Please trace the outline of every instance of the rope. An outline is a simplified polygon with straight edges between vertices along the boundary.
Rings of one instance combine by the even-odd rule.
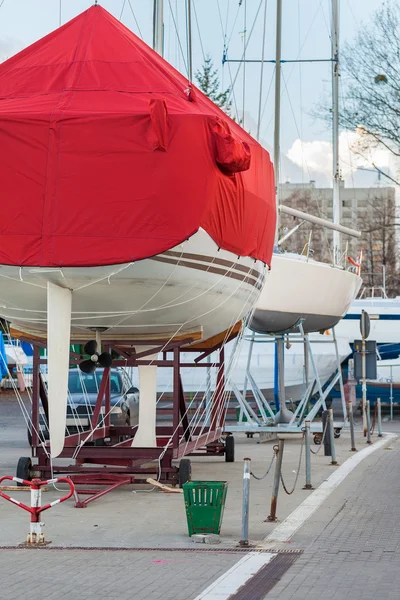
[[[279,446],[275,445],[273,447],[273,454],[272,459],[270,463],[266,472],[260,477],[256,476],[251,470],[250,474],[253,478],[259,481],[263,480],[269,473],[275,460],[277,454],[276,453],[278,447]]]
[[[290,491],[289,492],[287,488],[283,478],[282,471],[280,477],[282,485],[286,494],[289,495],[293,494],[295,490],[297,483],[299,477],[302,459],[304,445],[305,439],[305,434],[303,433],[302,441],[299,460],[298,467],[295,479],[292,490]]]

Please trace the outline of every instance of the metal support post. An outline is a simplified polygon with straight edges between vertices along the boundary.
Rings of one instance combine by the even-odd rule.
[[[366,412],[367,432],[367,439],[366,443],[369,444],[371,444],[371,426],[370,407],[370,402],[368,399],[366,402]]]
[[[279,488],[281,477],[282,464],[284,447],[284,439],[279,439],[278,446],[276,446],[276,464],[274,478],[272,497],[271,501],[270,514],[267,518],[267,521],[276,521],[276,513],[277,503]]]
[[[302,489],[313,489],[311,482],[311,458],[310,435],[310,421],[306,420],[305,423],[305,449],[306,455],[305,459],[306,463],[306,481],[305,485]]]
[[[330,430],[329,425],[329,414],[327,410],[326,410],[322,412],[322,436],[324,439],[324,456],[331,456]]]
[[[339,382],[341,398],[343,415],[343,419],[347,418],[346,417],[346,404],[342,372],[341,368],[341,364],[339,355],[337,342],[335,329],[333,326],[332,330],[335,350],[337,365],[339,376]]]
[[[362,405],[363,423],[363,427],[364,437],[368,436],[367,435],[367,427],[366,406],[366,394],[367,390],[366,383],[366,344],[364,336],[362,339]]]
[[[337,465],[335,446],[334,437],[334,428],[333,413],[333,409],[329,407],[328,411],[329,415],[329,427],[330,433],[331,455],[331,465]]]
[[[347,403],[347,408],[348,418],[350,426],[351,444],[351,451],[357,451],[356,447],[355,446],[355,434],[354,425],[353,408],[352,403],[351,401]]]
[[[392,422],[393,418],[393,384],[392,365],[390,368],[390,419]]]
[[[250,468],[251,458],[244,458],[243,488],[243,495],[242,518],[242,536],[240,542],[239,541],[240,546],[249,546],[248,534],[249,512],[249,505],[250,483]]]
[[[382,423],[381,404],[381,398],[377,398],[377,410],[378,414],[377,418],[378,430],[378,437],[382,437]]]

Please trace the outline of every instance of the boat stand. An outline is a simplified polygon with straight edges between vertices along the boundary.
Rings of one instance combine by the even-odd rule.
[[[235,384],[231,384],[232,390],[239,404],[239,417],[236,425],[226,425],[226,432],[244,432],[250,435],[257,433],[271,433],[277,431],[277,427],[291,433],[300,432],[306,420],[311,422],[311,430],[315,433],[322,432],[322,422],[313,422],[321,408],[326,411],[326,400],[334,386],[339,382],[341,394],[341,406],[343,413],[343,421],[335,421],[334,426],[336,434],[340,433],[346,419],[346,405],[342,373],[335,331],[333,327],[333,340],[324,343],[334,343],[336,358],[337,370],[330,380],[328,385],[323,389],[312,350],[312,344],[304,331],[302,319],[290,330],[291,334],[296,328],[303,338],[304,348],[305,391],[294,412],[290,413],[286,408],[286,422],[275,415],[270,404],[255,381],[251,371],[251,361],[254,342],[262,336],[253,332],[251,337],[244,384],[242,393]],[[275,336],[275,342],[278,346],[277,358],[278,362],[278,392],[279,403],[277,413],[286,402],[284,392],[284,359],[283,355],[284,345],[284,336],[290,332],[283,332]],[[251,391],[257,408],[255,411],[247,398],[247,391],[249,387]],[[319,399],[310,408],[310,401],[316,390]],[[311,363],[312,372],[314,376],[313,381],[309,382],[309,363]]]
[[[104,368],[92,414],[90,429],[66,436],[64,449],[56,459],[50,459],[50,442],[39,438],[40,425],[39,418],[40,411],[48,418],[48,403],[47,392],[40,369],[47,364],[47,358],[40,357],[40,350],[46,348],[46,341],[20,336],[22,340],[33,344],[32,421],[32,458],[21,457],[17,467],[23,470],[24,479],[30,479],[34,476],[52,478],[61,474],[66,475],[79,486],[90,486],[90,489],[80,487],[75,493],[76,507],[84,508],[91,502],[122,485],[143,484],[150,477],[154,477],[161,483],[180,486],[191,478],[190,460],[184,457],[195,455],[213,456],[224,455],[227,462],[234,462],[233,436],[223,439],[225,415],[226,411],[224,393],[225,380],[224,371],[224,342],[233,340],[240,330],[236,327],[226,341],[222,335],[220,342],[197,342],[189,336],[176,341],[154,340],[103,340],[103,350],[113,354],[112,368],[151,366],[173,368],[172,424],[160,424],[156,421],[156,441],[153,447],[137,447],[133,445],[138,426],[112,426],[111,421],[111,407],[110,368]],[[209,356],[218,350],[220,359],[212,366],[218,369],[216,390],[208,403],[204,402],[204,414],[194,419],[185,400],[180,371],[181,367],[210,368]],[[181,363],[182,351],[199,354],[193,362]],[[70,352],[70,364],[76,366],[85,358],[81,354]],[[74,344],[85,344],[88,340],[74,340]],[[80,495],[88,495],[84,501]],[[69,465],[64,459],[70,459]]]

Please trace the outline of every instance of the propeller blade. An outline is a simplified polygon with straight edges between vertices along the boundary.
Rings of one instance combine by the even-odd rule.
[[[107,352],[104,352],[99,356],[98,360],[99,364],[104,368],[111,367],[112,363],[112,358],[111,354]]]
[[[47,328],[48,350],[48,392],[50,447],[52,458],[57,457],[63,450],[65,438],[66,416],[68,392],[68,385],[70,350],[70,336],[72,301],[72,294],[70,290],[48,282],[47,287]]]
[[[98,346],[96,340],[90,340],[85,344],[84,349],[85,354],[87,354],[91,356],[95,354],[96,354],[97,348]]]
[[[96,369],[96,363],[89,359],[90,360],[86,360],[82,361],[79,365],[79,368],[82,372],[86,374],[90,374],[94,372]]]

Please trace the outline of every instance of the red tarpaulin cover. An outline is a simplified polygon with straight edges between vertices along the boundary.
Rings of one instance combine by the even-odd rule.
[[[1,204],[0,233],[0,264],[28,266],[92,266],[130,262],[158,254],[182,242],[203,227],[220,247],[241,256],[249,256],[270,263],[276,218],[273,170],[268,153],[196,88],[189,92],[187,80],[127,28],[100,6],[93,7],[0,65],[0,182]]]

